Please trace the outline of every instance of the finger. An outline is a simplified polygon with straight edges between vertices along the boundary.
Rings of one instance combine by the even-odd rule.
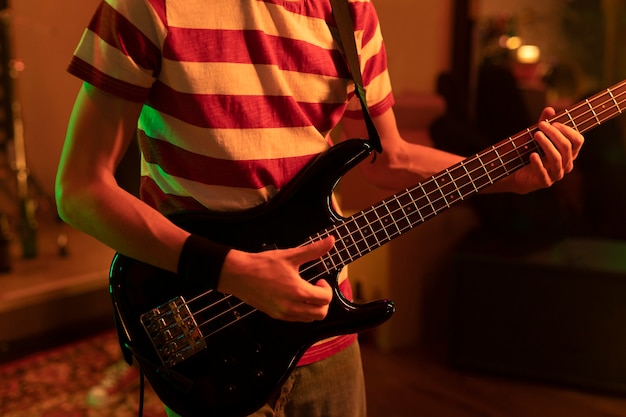
[[[572,154],[572,158],[576,159],[582,147],[584,142],[584,138],[582,134],[577,130],[569,126],[562,124],[557,123],[553,125],[563,134],[566,139],[570,141],[571,145]]]
[[[563,158],[561,153],[557,146],[557,144],[550,139],[545,132],[553,128],[547,123],[541,121],[539,125],[541,130],[537,131],[534,137],[535,141],[539,144],[543,152],[543,158],[541,158],[542,164],[550,179],[554,181],[562,178],[564,174],[563,165]]]
[[[539,188],[545,188],[550,186],[553,182],[547,169],[544,164],[544,163],[538,153],[534,153],[530,155],[530,166],[532,170],[535,174],[533,175],[540,181]]]
[[[547,107],[543,109],[540,117],[540,121],[542,120],[546,121],[552,118],[556,113],[555,109],[551,107]]]
[[[288,253],[287,257],[297,266],[301,265],[305,263],[319,258],[326,254],[333,246],[335,241],[334,237],[330,236],[321,240],[315,241],[297,248],[287,249]]]

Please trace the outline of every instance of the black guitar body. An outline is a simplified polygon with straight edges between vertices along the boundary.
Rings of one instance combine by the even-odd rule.
[[[338,270],[322,271],[317,267],[302,273],[304,279],[321,274],[335,290],[327,318],[311,323],[295,323],[276,320],[243,304],[237,299],[182,283],[176,275],[116,253],[111,268],[110,282],[111,296],[123,331],[121,336],[129,339],[128,345],[158,396],[168,407],[185,417],[236,417],[248,415],[263,406],[280,387],[307,348],[316,342],[332,336],[357,332],[373,327],[389,319],[394,311],[393,302],[385,300],[356,305],[344,298],[338,287]],[[169,217],[174,223],[191,232],[205,236],[217,242],[250,252],[299,246],[337,222],[344,220],[332,208],[331,193],[342,176],[371,153],[369,142],[354,139],[333,147],[310,163],[298,176],[273,199],[262,206],[236,213],[186,212]],[[176,317],[169,323],[164,319],[145,317],[147,313],[157,308],[158,312],[170,309],[170,302],[177,299],[185,301],[191,311],[190,316]],[[172,346],[182,349],[170,358],[160,342],[172,337]],[[177,327],[183,328],[176,337]],[[176,328],[170,337],[170,327]]]

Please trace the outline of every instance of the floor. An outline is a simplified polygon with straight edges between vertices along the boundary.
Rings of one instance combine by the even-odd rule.
[[[366,341],[363,345],[363,358],[368,390],[370,417],[626,417],[626,395],[614,395],[581,391],[564,387],[457,371],[446,364],[446,346],[404,349],[392,352],[381,352]],[[38,232],[38,255],[33,259],[23,259],[17,241],[12,246],[12,271],[0,275],[0,362],[7,361],[31,351],[38,350],[111,324],[107,288],[108,268],[113,252],[96,241],[61,223],[42,224]]]
[[[363,358],[368,394],[369,417],[622,417],[626,416],[626,396],[617,396],[576,390],[558,386],[456,371],[445,364],[443,349],[438,352],[417,351],[412,349],[386,354],[365,345],[363,349]]]

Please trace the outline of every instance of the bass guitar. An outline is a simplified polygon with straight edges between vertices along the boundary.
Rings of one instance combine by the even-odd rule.
[[[248,415],[261,407],[270,399],[294,368],[305,351],[316,342],[332,336],[362,331],[381,324],[391,317],[395,309],[392,300],[381,300],[358,304],[347,300],[339,290],[338,275],[344,266],[401,235],[528,164],[530,153],[542,151],[532,137],[539,127],[535,125],[417,184],[349,217],[342,217],[332,208],[331,195],[342,176],[372,153],[372,147],[366,140],[354,139],[343,142],[323,153],[298,174],[293,181],[266,204],[238,213],[183,212],[170,217],[171,221],[189,231],[241,250],[255,252],[276,248],[296,247],[333,235],[337,242],[328,254],[301,267],[301,277],[311,282],[324,279],[333,287],[334,295],[326,319],[310,323],[294,323],[273,319],[232,296],[183,283],[174,274],[117,253],[112,263],[110,277],[111,295],[119,323],[120,335],[138,362],[158,396],[168,407],[185,417],[208,416],[237,417]],[[568,125],[583,133],[620,114],[626,107],[626,80],[558,114],[550,121]]]

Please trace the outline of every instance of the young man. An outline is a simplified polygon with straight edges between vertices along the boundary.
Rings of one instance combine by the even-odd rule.
[[[341,122],[346,137],[368,137],[360,107],[354,97],[350,73],[336,38],[329,0],[107,0],[100,5],[78,47],[68,70],[83,80],[71,118],[57,178],[57,197],[60,216],[71,225],[90,234],[125,255],[177,274],[180,279],[205,280],[207,286],[231,294],[275,319],[308,322],[325,318],[333,294],[326,280],[310,283],[299,277],[298,266],[322,256],[334,245],[331,237],[301,247],[252,253],[227,248],[175,226],[164,215],[183,210],[239,211],[261,204],[276,195],[309,161],[332,145],[329,132]],[[367,0],[350,0],[368,104],[385,151],[371,164],[363,164],[365,178],[382,187],[400,190],[459,161],[461,157],[403,141],[399,134],[392,107],[393,99],[383,40],[374,6]],[[363,381],[356,337],[348,334],[315,344],[301,359],[299,366],[278,394],[258,415],[362,417],[366,415]],[[525,193],[553,184],[573,169],[573,163],[583,142],[582,136],[566,126],[541,121],[535,138],[545,155],[531,154],[531,164],[490,187],[489,191]],[[124,191],[114,180],[114,170],[128,147],[137,136],[142,153],[141,200]],[[349,281],[342,275],[340,287],[349,298]],[[540,120],[549,119],[555,111],[545,108]]]

